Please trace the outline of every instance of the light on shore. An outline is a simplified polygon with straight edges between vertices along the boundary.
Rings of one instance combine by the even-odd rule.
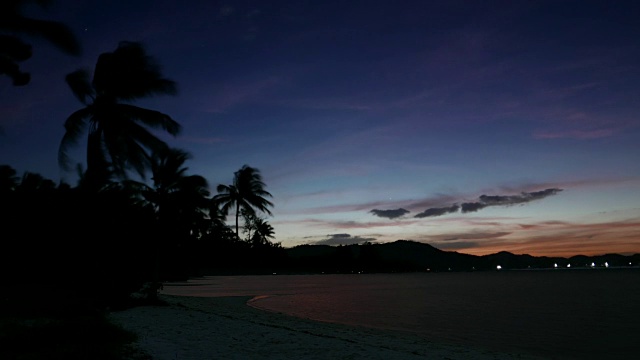
[[[501,270],[502,269],[501,265],[497,265],[496,269],[499,270]]]

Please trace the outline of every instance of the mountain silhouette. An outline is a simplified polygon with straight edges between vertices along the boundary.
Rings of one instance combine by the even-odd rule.
[[[493,254],[480,256],[440,250],[429,244],[406,240],[399,240],[394,242],[375,244],[369,243],[338,246],[320,245],[302,245],[286,249],[290,269],[302,271],[336,273],[430,271],[438,272],[449,271],[514,270],[597,268],[638,266],[640,262],[640,253],[629,256],[614,254],[594,256],[577,255],[569,258],[557,257],[538,257],[526,254],[519,255],[504,251]]]

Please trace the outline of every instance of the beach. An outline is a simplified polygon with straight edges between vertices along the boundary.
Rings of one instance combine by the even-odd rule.
[[[436,343],[414,335],[401,332],[375,329],[314,321],[257,309],[250,306],[252,296],[210,297],[180,296],[161,294],[160,299],[166,302],[167,306],[142,306],[113,312],[109,315],[111,320],[128,330],[135,332],[139,337],[134,346],[156,360],[249,359],[536,359],[536,357],[510,353],[502,353],[474,347]]]

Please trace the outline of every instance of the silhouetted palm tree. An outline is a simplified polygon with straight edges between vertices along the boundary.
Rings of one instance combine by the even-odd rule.
[[[200,218],[206,216],[206,211],[208,207],[208,184],[205,178],[199,175],[185,175],[188,168],[183,165],[191,157],[188,153],[179,149],[168,148],[161,151],[153,153],[151,159],[152,186],[139,182],[130,182],[139,188],[145,199],[152,204],[162,220],[167,220],[178,215],[190,217],[195,221],[195,217]]]
[[[87,158],[87,177],[91,183],[99,183],[105,180],[111,170],[118,176],[126,178],[126,170],[131,168],[144,178],[144,171],[149,165],[150,157],[149,153],[164,151],[168,148],[167,144],[152,133],[148,128],[159,128],[175,136],[180,132],[180,125],[169,116],[160,112],[142,108],[126,103],[149,96],[161,94],[172,95],[176,93],[176,85],[173,81],[163,78],[155,61],[146,54],[141,44],[133,42],[121,42],[114,52],[100,54],[91,82],[88,71],[78,70],[67,75],[66,80],[74,94],[85,106],[68,117],[64,125],[66,130],[59,149],[59,163],[63,168],[68,169],[67,149],[76,144],[82,134],[88,129]]]
[[[32,47],[17,35],[43,38],[64,52],[73,55],[80,55],[80,45],[70,29],[62,23],[51,21],[33,19],[22,15],[23,8],[31,2],[45,8],[52,2],[47,0],[1,0],[0,5],[0,74],[6,74],[11,78],[14,86],[20,86],[28,84],[30,80],[30,73],[22,72],[18,63],[29,59],[32,55]]]
[[[254,220],[254,232],[251,238],[251,242],[253,247],[267,246],[272,245],[269,239],[273,239],[275,235],[274,228],[265,220],[261,218],[257,217]]]
[[[218,195],[214,196],[213,200],[216,205],[220,207],[221,212],[225,215],[228,215],[230,209],[235,207],[235,219],[236,235],[239,239],[239,230],[238,219],[242,209],[250,214],[255,214],[254,208],[271,215],[269,208],[274,205],[264,197],[272,197],[272,195],[264,189],[266,186],[258,169],[244,165],[242,168],[234,173],[233,184],[229,185],[221,184],[217,186]]]

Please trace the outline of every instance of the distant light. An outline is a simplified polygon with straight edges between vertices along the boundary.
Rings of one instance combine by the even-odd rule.
[[[558,266],[558,264],[556,263],[554,263],[554,268],[557,268]]]
[[[570,268],[571,266],[571,264],[567,264],[567,268]]]
[[[592,269],[594,266],[595,268],[595,264],[593,261],[591,264]]]
[[[497,267],[497,270],[501,270],[502,269],[501,265],[497,265],[496,269]]]
[[[606,262],[604,263],[605,267],[607,267],[608,269],[609,265],[608,262]]]

